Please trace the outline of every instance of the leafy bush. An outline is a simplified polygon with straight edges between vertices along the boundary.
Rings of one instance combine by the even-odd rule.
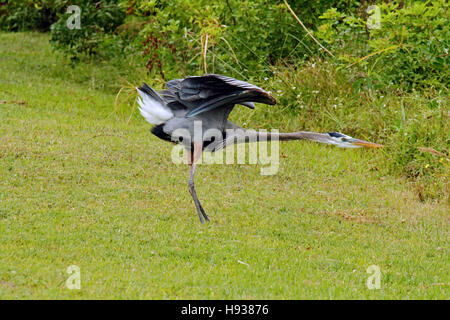
[[[8,15],[10,24],[4,27],[9,30],[36,29],[39,24],[34,16],[42,16],[46,23],[44,30],[57,20],[52,29],[52,42],[57,49],[61,49],[71,56],[98,54],[107,55],[112,51],[120,52],[125,43],[131,44],[146,57],[148,71],[158,71],[164,78],[164,72],[169,73],[173,76],[207,71],[220,72],[237,75],[241,77],[267,71],[269,65],[281,59],[294,61],[319,52],[317,47],[305,33],[290,13],[282,0],[211,0],[106,0],[95,2],[83,0],[76,2],[82,9],[82,30],[71,30],[65,27],[69,15],[64,9],[73,2],[66,0],[53,0],[29,1],[8,1],[6,11],[0,15],[4,21]],[[290,1],[292,7],[311,30],[314,26],[318,18],[330,5],[328,0],[319,0],[312,3],[308,0]],[[340,10],[356,10],[362,1],[333,1]],[[117,27],[124,22],[125,12],[129,15],[126,23],[115,32]],[[45,18],[43,14],[50,10],[53,16]]]
[[[123,46],[124,40],[114,34],[115,29],[122,24],[126,16],[125,9],[120,0],[106,0],[98,1],[80,0],[75,2],[67,0],[11,0],[0,2],[0,29],[12,31],[34,30],[41,31],[47,31],[51,29],[51,41],[55,48],[62,50],[69,56],[78,57],[85,55],[99,54],[106,56],[118,53]],[[73,3],[81,8],[81,29],[68,29],[67,20],[73,14],[65,11]]]
[[[64,12],[58,15],[58,21],[51,26],[51,42],[55,48],[62,50],[68,55],[76,58],[86,54],[90,55],[97,54],[107,55],[112,53],[117,54],[121,48],[122,43],[120,38],[115,36],[114,32],[124,21],[126,14],[123,6],[117,1],[101,1],[93,3],[85,0],[76,2],[81,9],[80,24],[80,29],[71,29],[67,27],[67,22],[72,13]]]
[[[207,72],[225,73],[245,78],[270,70],[269,66],[280,59],[293,61],[307,57],[314,53],[319,53],[318,48],[306,34],[281,0],[227,0],[223,1],[189,0],[170,0],[148,1],[129,1],[128,13],[143,24],[136,41],[136,45],[141,46],[149,71],[155,71],[164,76],[164,72],[171,74],[167,78],[183,75]],[[329,0],[313,1],[302,0],[300,1],[290,1],[293,8],[309,28],[313,27],[321,13],[329,7]],[[356,8],[360,1],[335,1],[339,8]]]
[[[367,28],[365,17],[346,14],[334,8],[330,9],[320,17],[326,22],[319,27],[316,36],[325,41],[338,56],[342,66],[355,65],[355,74],[363,75],[359,82],[364,83],[370,87],[381,87],[390,86],[399,88],[438,87],[446,86],[449,82],[448,64],[449,60],[448,49],[450,36],[449,17],[449,3],[444,0],[423,1],[395,1],[379,4],[381,21],[379,28]]]
[[[12,31],[35,30],[44,31],[48,31],[50,27],[57,19],[57,13],[61,12],[68,2],[67,0],[41,0],[37,1],[29,0],[10,0],[6,1],[0,1],[0,29]]]
[[[430,86],[439,86],[448,84],[450,80],[448,70],[449,57],[448,52],[450,36],[449,15],[449,3],[443,0],[424,2],[414,2],[411,6],[407,6],[400,10],[395,10],[391,4],[385,4],[380,6],[382,14],[382,28],[370,30],[371,39],[369,45],[376,52],[384,51],[379,58],[380,62],[373,66],[374,74],[378,76],[378,82],[383,77],[385,82],[402,83],[411,87]]]

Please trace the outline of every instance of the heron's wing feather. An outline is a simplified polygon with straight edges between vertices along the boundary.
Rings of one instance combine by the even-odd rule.
[[[232,105],[236,104],[243,103],[250,101],[254,101],[258,102],[258,95],[253,91],[247,90],[243,91],[236,91],[214,97],[210,99],[200,102],[198,106],[189,110],[185,117],[192,117],[201,113],[205,112],[224,106]]]
[[[219,107],[243,103],[242,104],[250,108],[254,107],[252,102],[259,102],[269,104],[276,104],[275,100],[269,93],[258,87],[249,83],[220,75],[209,74],[202,76],[189,77],[180,82],[172,83],[167,90],[171,91],[179,102],[187,107],[188,111],[185,117],[190,117]]]

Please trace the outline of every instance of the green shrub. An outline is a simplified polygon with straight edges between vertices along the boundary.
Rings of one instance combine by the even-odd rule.
[[[141,22],[142,27],[135,42],[137,47],[141,47],[144,55],[147,59],[148,71],[154,71],[168,78],[184,75],[208,72],[225,73],[245,79],[269,70],[271,65],[281,59],[292,62],[320,53],[317,46],[305,32],[287,9],[282,0],[196,0],[170,0],[148,1],[128,1],[128,13]],[[301,0],[299,1],[290,1],[293,9],[309,28],[313,28],[318,18],[330,5],[328,0],[313,1]],[[359,5],[360,1],[335,1],[339,8],[356,9]]]
[[[29,0],[9,0],[7,1],[0,1],[0,29],[12,31],[34,30],[43,31],[48,31],[50,27],[57,19],[57,14],[63,10],[63,9],[69,1],[65,0],[41,0],[37,1]]]
[[[399,10],[395,10],[391,4],[381,5],[382,25],[381,29],[372,29],[370,33],[371,39],[368,43],[374,52],[380,52],[385,49],[378,58],[374,59],[373,66],[373,74],[377,76],[378,81],[382,80],[387,83],[391,82],[405,84],[410,87],[432,86],[437,87],[448,84],[450,80],[448,70],[449,57],[448,52],[450,36],[449,13],[449,3],[444,0],[421,2],[417,1]],[[393,48],[391,51],[386,48]]]
[[[96,54],[104,56],[120,53],[125,44],[139,50],[146,59],[148,71],[157,71],[163,77],[166,72],[171,76],[201,73],[206,71],[230,74],[246,78],[268,70],[270,65],[281,59],[288,61],[301,60],[313,54],[321,54],[317,46],[306,34],[288,10],[282,0],[144,0],[116,0],[90,1],[82,0],[75,2],[64,0],[18,1],[7,1],[6,10],[3,5],[0,14],[3,28],[9,30],[35,29],[46,30],[55,22],[52,28],[52,43],[58,49],[73,57]],[[319,0],[312,3],[308,0],[290,1],[293,9],[310,29],[314,28],[318,18],[330,5],[329,0]],[[64,10],[71,4],[78,4],[81,8],[82,30],[71,30],[66,27],[66,20],[71,15]],[[346,0],[333,2],[340,10],[355,11],[362,1]],[[129,16],[124,26],[125,11]]]
[[[380,28],[367,28],[366,21],[367,16],[358,16],[346,14],[334,8],[330,9],[320,17],[325,21],[317,30],[316,36],[325,42],[338,57],[341,65],[345,67],[354,65],[354,73],[361,75],[358,83],[367,87],[389,87],[407,89],[425,87],[442,87],[447,85],[449,81],[448,64],[449,60],[448,50],[450,35],[448,2],[444,0],[435,0],[431,1],[392,1],[388,3],[379,3],[381,21]]]
[[[67,21],[73,13],[64,12],[58,15],[58,21],[51,26],[51,42],[56,48],[61,50],[73,58],[77,58],[85,54],[89,55],[100,54],[105,56],[117,54],[121,51],[123,43],[120,38],[114,34],[115,30],[123,23],[126,15],[124,7],[117,1],[105,1],[93,2],[84,0],[76,3],[81,8],[80,25],[80,29],[71,29],[67,27]]]

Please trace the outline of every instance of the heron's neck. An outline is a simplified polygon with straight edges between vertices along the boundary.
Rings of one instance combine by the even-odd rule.
[[[267,140],[292,141],[290,140],[306,140],[319,142],[324,143],[328,143],[328,138],[326,134],[307,131],[300,131],[288,133],[260,132],[262,131],[246,131],[247,134],[254,135],[260,140],[266,139]]]
[[[218,143],[212,144],[209,146],[211,149],[216,151],[231,145],[237,144],[255,142],[260,141],[274,141],[307,140],[319,142],[329,144],[329,137],[325,134],[306,131],[301,131],[289,133],[281,133],[269,132],[250,130],[246,130],[238,126],[232,125],[233,127],[229,128],[225,133],[226,138]]]

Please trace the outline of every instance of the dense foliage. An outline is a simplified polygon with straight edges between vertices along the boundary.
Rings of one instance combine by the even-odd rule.
[[[70,1],[64,0],[41,0],[37,1],[31,0],[10,0],[6,1],[0,1],[0,29],[14,31],[31,30],[48,31],[52,24],[57,21],[57,13],[61,12],[67,6]]]
[[[438,87],[449,82],[448,64],[449,60],[448,51],[450,35],[449,14],[449,3],[443,0],[435,1],[415,1],[408,5],[401,8],[394,2],[380,4],[377,9],[378,13],[370,12],[374,17],[378,14],[379,24],[368,28],[366,21],[363,17],[340,12],[334,8],[328,10],[321,17],[325,22],[318,29],[317,36],[326,43],[339,57],[340,63],[344,66],[354,64],[358,66],[358,71],[363,72],[365,80],[370,81],[369,85],[385,86],[394,84],[405,88],[431,86]],[[368,58],[361,61],[361,57]]]
[[[80,9],[80,28],[67,28],[68,19],[76,13],[74,12],[64,12],[59,15],[58,21],[51,26],[51,41],[57,49],[61,49],[74,58],[84,53],[90,55],[95,54],[108,55],[112,52],[118,54],[114,49],[118,48],[120,41],[114,33],[118,27],[124,23],[126,15],[122,7],[119,2],[114,0],[94,2],[87,0],[76,2]]]
[[[291,1],[291,7],[315,36],[332,51],[337,59],[330,59],[305,31],[289,11],[283,0],[227,0],[223,1],[191,0],[104,0],[96,2],[84,0],[76,2],[81,10],[81,29],[70,29],[65,25],[71,14],[64,10],[73,2],[65,0],[18,1],[12,0],[0,3],[0,25],[2,29],[15,30],[31,29],[48,30],[51,26],[52,44],[72,57],[95,54],[105,57],[139,51],[149,72],[153,72],[164,78],[207,72],[225,73],[244,78],[253,78],[269,72],[270,67],[280,61],[296,65],[308,60],[313,56],[320,56],[345,67],[351,66],[355,71],[355,87],[370,88],[396,87],[406,89],[421,87],[439,87],[449,82],[448,63],[448,41],[450,35],[448,2],[444,0],[422,1]],[[376,3],[376,9],[369,7]]]
[[[196,1],[186,0],[162,0],[158,1],[129,1],[129,12],[133,17],[132,21],[140,21],[142,27],[137,37],[139,44],[143,43],[143,48],[148,60],[148,66],[151,71],[154,64],[164,61],[163,69],[167,72],[189,74],[208,71],[229,73],[243,77],[267,71],[268,66],[283,58],[292,62],[318,52],[311,40],[300,27],[283,2],[279,0],[238,0],[214,1],[200,0]],[[319,15],[330,6],[330,1],[322,0],[312,3],[307,0],[291,1],[292,8],[303,18],[306,25],[311,28],[317,23]],[[335,1],[336,5],[343,10],[355,8],[360,1]]]
[[[80,56],[95,53],[102,55],[107,51],[116,49],[120,51],[131,46],[136,50],[140,50],[146,59],[148,69],[175,74],[179,73],[188,74],[206,69],[236,74],[259,73],[281,58],[293,61],[306,58],[310,55],[318,52],[311,39],[307,37],[281,0],[216,0],[212,1],[200,0],[128,0],[76,1],[81,10],[82,30],[71,30],[66,27],[66,22],[70,14],[63,10],[75,2],[64,0],[53,0],[31,1],[9,0],[2,7],[0,25],[3,29],[14,30],[46,30],[56,21],[52,29],[52,40],[56,48],[61,49],[71,56]],[[332,5],[346,12],[353,12],[366,1],[336,1],[320,0],[313,3],[307,0],[291,1],[292,8],[301,16],[305,24],[311,29],[315,26],[320,15]],[[38,18],[47,22],[42,27]],[[123,18],[126,12],[128,17],[124,24]]]

